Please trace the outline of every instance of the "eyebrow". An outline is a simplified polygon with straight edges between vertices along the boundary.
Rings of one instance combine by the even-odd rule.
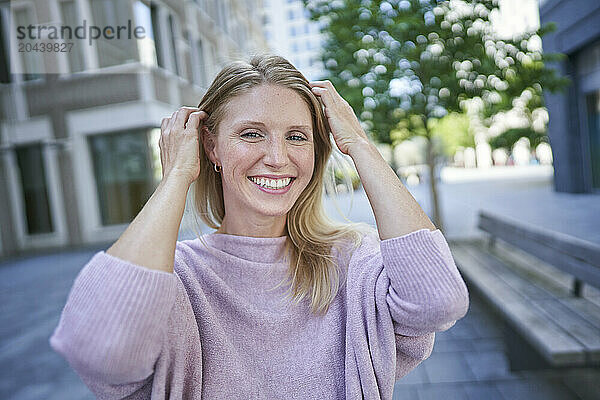
[[[266,127],[267,126],[263,123],[258,121],[246,120],[242,120],[235,125],[235,128],[238,128],[244,125],[256,125],[264,127]],[[292,125],[287,128],[290,129],[297,129],[301,130],[303,129],[307,131],[309,133],[311,133],[311,127],[306,125]]]

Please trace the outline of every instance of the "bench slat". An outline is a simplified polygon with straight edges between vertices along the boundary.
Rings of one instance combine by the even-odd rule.
[[[510,266],[516,272],[527,280],[534,280],[541,286],[555,294],[559,297],[564,297],[563,294],[572,295],[573,276],[565,272],[514,246],[503,241],[498,241],[492,249],[486,248],[487,251]],[[588,286],[588,290],[592,286]]]
[[[520,275],[515,271],[508,268],[505,261],[499,259],[494,255],[489,254],[472,247],[467,247],[465,250],[487,267],[493,269],[494,273],[498,275],[502,279],[518,293],[527,298],[532,299],[546,299],[558,296],[566,297],[570,295],[567,291],[563,292],[553,293],[535,284],[535,283]]]
[[[584,365],[586,348],[562,329],[529,305],[527,299],[502,280],[497,273],[471,254],[473,246],[458,244],[453,244],[451,248],[455,261],[461,273],[484,293],[490,301],[522,336],[526,337],[531,344],[553,365],[557,366],[570,365]]]
[[[501,239],[510,244],[520,248],[544,261],[561,269],[581,279],[588,283],[600,288],[600,269],[596,268],[584,261],[574,258],[568,254],[559,251],[561,246],[554,247],[552,241],[544,242],[538,242],[538,240],[542,240],[538,234],[497,220],[480,216],[478,227],[483,230]]]
[[[530,302],[544,313],[558,325],[586,347],[587,351],[587,355],[592,362],[600,361],[600,329],[589,323],[571,310],[557,299],[546,299],[542,300],[533,300]]]
[[[569,235],[559,232],[541,228],[531,224],[526,224],[521,221],[509,217],[505,215],[499,216],[495,216],[492,212],[480,210],[479,217],[479,222],[492,222],[495,224],[501,224],[507,227],[512,227],[513,232],[520,234],[524,234],[536,241],[566,254],[570,254],[586,263],[600,268],[600,245]]]
[[[558,300],[579,315],[584,318],[590,323],[596,327],[596,328],[600,329],[600,307],[599,307],[588,300],[589,299],[583,298],[572,297],[570,298],[566,298]]]

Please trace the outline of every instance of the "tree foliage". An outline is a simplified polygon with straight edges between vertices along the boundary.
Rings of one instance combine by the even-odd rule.
[[[530,110],[543,105],[542,90],[556,91],[568,82],[547,66],[546,62],[559,60],[560,56],[541,53],[541,36],[553,28],[546,25],[535,32],[528,32],[510,39],[499,39],[494,33],[489,19],[491,11],[498,7],[496,0],[448,1],[424,0],[391,0],[385,1],[363,0],[304,0],[312,20],[323,22],[326,41],[322,55],[327,77],[356,111],[369,134],[378,142],[389,143],[414,135],[430,136],[430,123],[453,112],[461,112],[466,105],[465,100],[476,98],[480,99],[482,117],[487,118],[511,108],[514,100],[527,90],[534,94],[527,106]]]

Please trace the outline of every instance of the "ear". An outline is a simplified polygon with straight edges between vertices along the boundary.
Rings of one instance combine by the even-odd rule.
[[[204,150],[206,154],[210,161],[214,164],[219,164],[217,155],[216,150],[216,139],[215,135],[211,133],[205,125],[202,125],[200,129],[200,136],[202,140]]]

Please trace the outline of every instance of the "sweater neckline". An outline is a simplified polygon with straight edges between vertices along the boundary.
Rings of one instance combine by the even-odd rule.
[[[207,244],[221,251],[238,258],[257,263],[276,263],[284,261],[285,249],[288,237],[287,236],[273,237],[254,237],[212,232],[214,233],[204,234]]]

